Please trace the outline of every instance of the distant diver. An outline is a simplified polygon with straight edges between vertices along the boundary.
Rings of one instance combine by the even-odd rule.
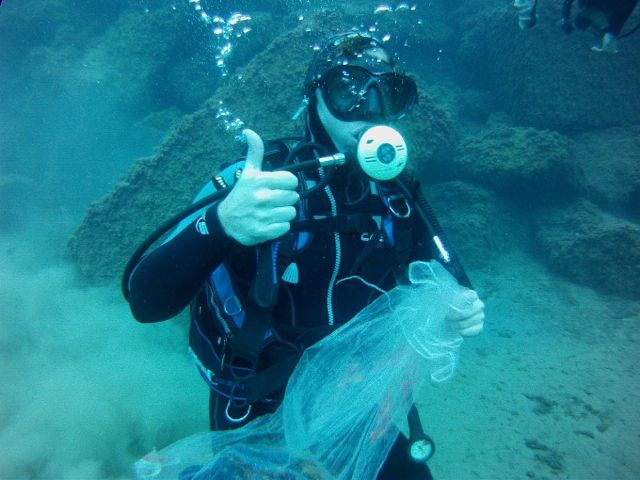
[[[617,41],[634,33],[640,28],[640,22],[628,32],[621,34],[622,28],[638,4],[638,0],[563,0],[562,13],[562,29],[566,34],[570,34],[574,27],[583,30],[590,28],[602,39],[601,45],[592,46],[592,51],[596,52],[617,53]],[[537,22],[537,0],[514,0],[514,6],[518,13],[518,24],[521,29],[533,28]],[[576,3],[576,13],[572,16],[572,6]]]
[[[640,23],[627,33],[621,34],[622,28],[638,4],[638,0],[577,0],[577,13],[572,18],[572,7],[575,0],[564,0],[563,6],[562,29],[567,34],[571,33],[574,26],[582,31],[590,27],[598,36],[602,37],[602,44],[591,48],[596,52],[617,53],[617,40],[629,36],[640,27]]]

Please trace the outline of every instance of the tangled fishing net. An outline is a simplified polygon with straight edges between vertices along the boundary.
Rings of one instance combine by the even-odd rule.
[[[410,285],[399,286],[380,296],[339,329],[305,351],[289,381],[283,403],[274,414],[261,416],[238,430],[200,433],[185,438],[157,452],[152,452],[135,463],[137,479],[151,480],[172,479],[188,480],[238,479],[330,479],[375,478],[399,433],[407,431],[407,415],[413,402],[413,393],[426,379],[441,383],[453,375],[462,338],[448,327],[445,317],[451,307],[465,309],[462,288],[438,262],[413,262],[409,268]]]

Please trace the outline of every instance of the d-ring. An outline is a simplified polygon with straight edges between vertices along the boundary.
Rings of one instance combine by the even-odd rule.
[[[231,404],[231,398],[228,399],[227,405],[225,409],[225,415],[226,419],[230,421],[232,423],[241,423],[245,421],[248,417],[251,411],[252,407],[251,403],[247,405],[247,411],[240,417],[236,418],[232,417],[229,411]]]
[[[401,194],[395,194],[387,197],[386,202],[389,209],[394,216],[398,218],[407,218],[411,215],[412,211],[411,207],[409,203],[405,197]],[[401,199],[404,203],[404,213],[399,211],[393,206],[392,202],[397,199]]]

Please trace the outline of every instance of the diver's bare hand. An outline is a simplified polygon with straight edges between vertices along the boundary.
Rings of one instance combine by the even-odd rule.
[[[451,307],[446,317],[446,319],[455,331],[457,331],[460,335],[466,337],[479,335],[483,329],[485,316],[484,311],[484,303],[480,300],[476,291],[467,289],[460,293],[460,301]]]
[[[299,195],[295,190],[298,185],[298,178],[290,172],[284,171],[269,172],[261,171],[264,153],[264,145],[260,135],[246,128],[243,132],[247,140],[248,150],[246,162],[242,174],[228,195],[218,206],[218,217],[225,233],[243,245],[250,246],[280,237],[290,230],[290,221],[296,217],[295,205],[299,200]]]

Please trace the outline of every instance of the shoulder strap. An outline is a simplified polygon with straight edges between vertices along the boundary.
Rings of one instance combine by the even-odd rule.
[[[271,170],[276,168],[283,164],[288,154],[301,139],[297,137],[287,137],[281,139],[266,141],[265,146],[263,165],[265,169]],[[212,178],[213,183],[218,191],[233,185],[241,175],[247,155],[243,155],[241,158],[231,163],[224,163],[221,168],[220,172]]]
[[[280,166],[285,161],[287,156],[291,150],[301,139],[297,137],[289,137],[267,142],[265,148],[263,164],[266,170],[271,170]],[[234,162],[221,165],[222,169],[213,177],[211,182],[217,191],[232,187],[237,181],[242,173],[246,161],[246,157],[242,157]]]
[[[331,217],[295,220],[291,222],[291,232],[345,232],[358,233],[375,231],[377,226],[371,215],[362,214],[341,214]]]

